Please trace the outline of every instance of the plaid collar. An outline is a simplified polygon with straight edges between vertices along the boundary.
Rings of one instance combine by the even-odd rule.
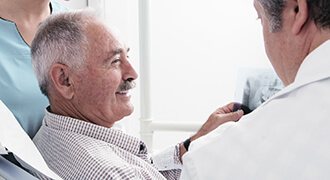
[[[75,133],[93,138],[99,140],[107,142],[125,150],[131,153],[136,155],[143,154],[147,154],[147,149],[145,144],[139,139],[123,132],[122,130],[115,128],[109,128],[94,124],[88,122],[73,118],[65,116],[54,114],[49,112],[49,106],[46,110],[44,121],[45,126],[52,128],[57,130],[70,132]]]

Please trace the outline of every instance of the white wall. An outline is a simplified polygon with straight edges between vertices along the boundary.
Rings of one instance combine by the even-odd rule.
[[[253,6],[253,0],[220,1],[216,0],[151,0],[151,30],[152,80],[153,115],[155,120],[188,121],[205,121],[216,108],[234,100],[234,95],[238,69],[245,66],[252,67],[271,67],[264,52],[261,26]],[[138,0],[104,0],[104,11],[107,22],[117,27],[122,33],[123,38],[131,48],[130,57],[133,65],[139,71],[138,22]],[[132,100],[135,105],[135,112],[129,117],[122,120],[128,131],[132,135],[139,136],[139,86],[134,90]],[[155,148],[160,149],[183,140],[192,133],[157,132],[155,136]]]
[[[152,1],[151,11],[152,25],[152,35],[153,85],[154,115],[156,120],[197,121],[205,121],[212,112],[217,108],[229,102],[234,100],[234,94],[236,83],[236,79],[237,69],[242,66],[265,67],[269,66],[263,48],[262,32],[260,22],[256,21],[257,16],[254,9],[252,0],[223,1],[215,0],[173,0],[159,1]],[[156,142],[155,147],[162,147],[160,142]],[[178,135],[172,133],[171,139],[175,139]],[[166,133],[158,133],[163,135]]]

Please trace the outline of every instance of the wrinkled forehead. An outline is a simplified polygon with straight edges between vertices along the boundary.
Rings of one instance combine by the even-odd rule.
[[[125,44],[121,38],[119,32],[116,28],[106,25],[103,21],[99,20],[95,20],[95,21],[89,23],[87,26],[85,31],[89,46],[89,50],[95,55],[95,53],[100,54],[104,53],[111,52],[118,49],[126,49],[126,45]]]
[[[92,41],[96,41],[101,42],[102,40],[111,41],[117,41],[122,42],[119,31],[115,28],[107,25],[102,21],[98,19],[94,19],[94,21],[90,22],[86,27],[86,33],[88,38]]]

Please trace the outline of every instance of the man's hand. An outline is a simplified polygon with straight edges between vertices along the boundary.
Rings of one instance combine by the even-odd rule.
[[[234,112],[234,105],[238,103],[230,103],[223,107],[219,108],[209,116],[208,120],[206,121],[198,132],[190,138],[190,141],[193,141],[197,139],[202,136],[206,135],[207,134],[218,127],[220,125],[227,122],[232,121],[237,121],[242,117],[244,113],[243,110],[239,110]],[[180,146],[180,158],[181,160],[182,156],[186,151],[186,150],[183,145],[183,143],[181,143]]]
[[[190,142],[191,141],[198,139],[198,138],[207,134],[218,127],[220,125],[227,122],[232,121],[237,121],[243,116],[244,112],[241,110],[234,112],[234,105],[237,103],[231,103],[223,107],[219,108],[214,112],[212,113],[208,119],[203,125],[199,131],[193,136],[190,138]]]

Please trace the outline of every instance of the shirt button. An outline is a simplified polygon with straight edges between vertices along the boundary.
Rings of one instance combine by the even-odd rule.
[[[144,150],[144,148],[143,144],[140,144],[140,151]]]

